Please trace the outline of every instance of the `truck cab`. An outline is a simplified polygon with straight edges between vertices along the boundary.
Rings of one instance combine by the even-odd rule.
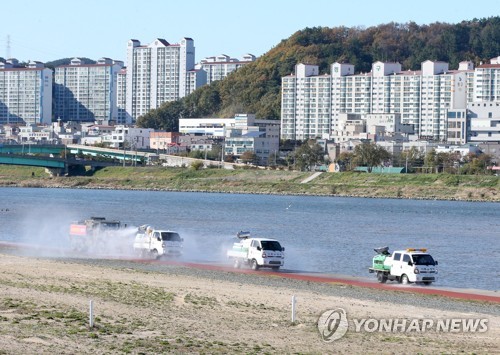
[[[252,269],[257,270],[260,268],[272,268],[273,270],[277,270],[284,265],[284,252],[285,248],[275,239],[259,238],[250,238],[248,232],[246,235],[238,234],[238,237],[242,240],[233,244],[232,248],[227,253],[228,258],[234,260],[234,266],[238,268],[243,265],[249,265]]]
[[[384,247],[373,249],[378,253],[373,258],[372,265],[369,269],[369,273],[375,273],[379,282],[384,283],[388,280],[394,280],[403,284],[414,283],[418,283],[429,284],[437,281],[437,267],[438,263],[431,255],[427,253],[427,249],[421,248],[422,249],[410,248],[404,250],[400,250],[390,253],[388,247]]]
[[[390,275],[398,279],[401,283],[406,284],[411,282],[429,284],[437,281],[437,263],[430,254],[427,253],[427,249],[418,249],[410,248],[405,250],[395,251],[392,253],[392,257],[386,258],[385,263],[386,266],[390,266]]]
[[[168,230],[158,230],[154,229],[149,226],[143,226],[139,228],[134,241],[134,250],[141,256],[149,256],[154,259],[163,256],[178,256],[182,254],[183,240],[177,232]]]

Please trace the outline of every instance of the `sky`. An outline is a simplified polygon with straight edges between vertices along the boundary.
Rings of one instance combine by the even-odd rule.
[[[358,0],[345,1],[335,0],[254,0],[250,1],[232,0],[189,1],[173,0],[83,0],[70,2],[59,0],[25,2],[5,1],[0,7],[0,57],[16,58],[21,61],[34,60],[44,62],[70,57],[87,57],[95,60],[104,57],[125,61],[127,40],[136,39],[145,45],[161,37],[170,43],[179,43],[184,36],[194,39],[196,63],[206,57],[224,54],[234,58],[240,58],[247,53],[261,56],[294,33],[307,27],[335,27],[339,26],[354,27],[369,27],[391,22],[405,23],[411,21],[420,25],[438,22],[454,23],[500,15],[500,0],[482,0],[479,6],[465,4],[455,0],[418,0],[414,1]]]

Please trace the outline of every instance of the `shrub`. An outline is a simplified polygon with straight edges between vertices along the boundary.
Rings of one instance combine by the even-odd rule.
[[[191,164],[191,168],[195,170],[199,170],[203,168],[204,165],[202,161],[193,161]]]

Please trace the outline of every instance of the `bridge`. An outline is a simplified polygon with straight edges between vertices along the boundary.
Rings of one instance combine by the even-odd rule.
[[[54,175],[67,174],[71,174],[72,168],[79,166],[89,166],[93,168],[108,166],[148,164],[154,161],[160,161],[163,166],[174,167],[182,167],[189,166],[196,161],[201,161],[205,167],[212,167],[214,166],[226,169],[232,169],[239,164],[217,161],[197,159],[179,156],[153,153],[127,149],[119,149],[103,148],[92,146],[74,144],[62,145],[39,145],[35,144],[5,145],[0,145],[0,164],[22,165],[29,166],[45,167],[51,171]],[[99,158],[96,160],[82,158],[94,157]],[[102,160],[105,157],[106,161]]]
[[[79,166],[88,166],[93,169],[108,166],[124,165],[127,161],[131,164],[142,163],[144,160],[149,158],[148,153],[141,152],[92,147],[81,145],[48,145],[22,144],[20,145],[0,145],[0,164],[43,167],[47,168],[51,173],[56,175],[67,174]],[[80,156],[102,157],[110,159],[112,161],[107,161],[79,158]]]

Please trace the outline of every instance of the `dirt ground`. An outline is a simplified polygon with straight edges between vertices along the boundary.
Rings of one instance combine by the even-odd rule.
[[[132,269],[118,270],[99,266],[0,254],[0,354],[141,353],[367,353],[490,353],[496,353],[500,347],[500,316],[495,316],[455,312],[385,303],[377,301],[376,290],[372,301],[336,297],[284,288],[250,285],[197,277],[140,271]],[[369,327],[356,332],[353,320],[370,318],[427,319],[488,319],[486,332],[465,333],[430,330],[423,332],[371,332]],[[318,320],[321,313],[341,307],[346,311],[350,328],[342,338],[329,342],[324,341],[318,330]],[[296,322],[291,322],[291,295],[296,295]],[[94,328],[89,328],[89,303],[92,299],[94,307]]]

